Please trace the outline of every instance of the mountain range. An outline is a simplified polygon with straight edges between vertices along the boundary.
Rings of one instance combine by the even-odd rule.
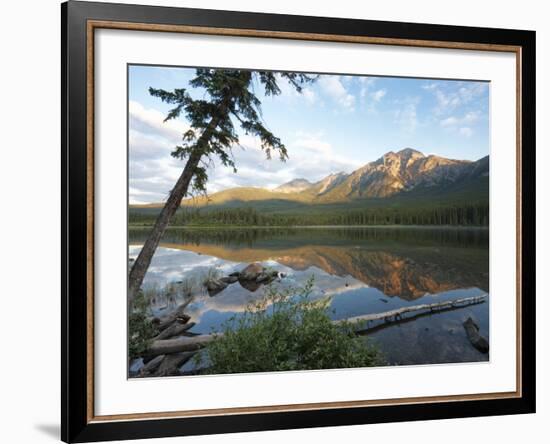
[[[458,200],[488,200],[489,155],[475,161],[450,159],[435,155],[426,155],[411,148],[406,148],[396,152],[390,151],[378,159],[363,166],[348,174],[342,172],[329,175],[315,183],[303,178],[297,178],[272,189],[256,187],[239,187],[227,189],[210,195],[206,198],[198,198],[183,200],[182,205],[238,206],[247,203],[247,207],[255,202],[268,201],[292,204],[331,204],[351,202],[393,199],[409,200],[422,198],[429,199],[435,196],[440,200],[464,198]]]

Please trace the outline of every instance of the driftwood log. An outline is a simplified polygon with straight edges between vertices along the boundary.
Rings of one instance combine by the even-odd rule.
[[[202,348],[217,337],[221,336],[221,334],[202,335],[191,337],[183,336],[171,339],[155,340],[148,349],[142,354],[145,356],[155,356],[163,354],[182,353],[180,352],[196,351]]]
[[[153,322],[157,327],[161,331],[162,331],[171,326],[174,322],[178,321],[181,323],[186,323],[190,319],[189,315],[185,314],[184,311],[187,307],[193,300],[193,298],[189,298],[172,312],[169,314],[161,318],[154,318]]]
[[[194,322],[182,323],[175,320],[172,324],[160,332],[153,340],[158,340],[171,338],[182,334],[197,324]]]
[[[139,376],[142,377],[150,376],[158,369],[162,362],[165,357],[165,355],[158,355],[146,363],[139,371]]]
[[[179,368],[195,355],[196,351],[188,352],[177,353],[165,355],[161,363],[158,368],[154,373],[153,376],[157,377],[168,376],[176,376],[180,375]]]
[[[488,295],[484,293],[483,295],[472,297],[445,301],[429,304],[423,304],[412,306],[407,306],[392,310],[380,313],[362,315],[341,320],[332,321],[336,324],[340,324],[345,322],[356,323],[367,323],[371,321],[383,320],[384,321],[395,321],[400,319],[404,314],[413,312],[424,311],[434,311],[443,310],[448,308],[459,307],[477,304],[484,302]]]
[[[468,338],[472,345],[479,351],[483,353],[489,353],[489,344],[486,338],[485,338],[479,334],[479,327],[471,317],[468,318],[463,324]]]
[[[184,335],[196,324],[192,322],[188,323],[190,317],[183,312],[193,299],[189,298],[174,311],[163,318],[156,318],[155,322],[160,331],[148,349],[141,355],[146,363],[139,373],[139,376],[166,376],[181,375],[179,368],[186,362],[198,351],[216,338],[222,336],[222,333],[201,335],[189,337]],[[333,321],[337,325],[345,322],[354,323],[360,328],[371,321],[377,321],[394,322],[400,320],[404,314],[416,312],[431,312],[483,303],[489,295],[484,294],[483,295],[434,303],[403,307],[380,313],[369,314]],[[478,329],[466,322],[464,326],[470,341],[483,353],[485,339],[478,336]]]

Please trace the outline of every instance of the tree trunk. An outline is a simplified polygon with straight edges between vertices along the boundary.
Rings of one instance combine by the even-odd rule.
[[[217,126],[219,122],[219,118],[215,117],[210,122],[201,136],[198,140],[195,148],[189,157],[183,171],[171,192],[155,223],[153,228],[131,269],[128,280],[128,309],[131,310],[132,304],[135,296],[141,287],[144,277],[148,269],[153,256],[166,229],[171,219],[181,204],[182,198],[187,194],[189,186],[204,151],[203,148],[209,142],[212,132]]]

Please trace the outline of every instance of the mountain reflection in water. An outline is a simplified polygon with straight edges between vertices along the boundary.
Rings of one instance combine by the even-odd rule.
[[[316,280],[312,297],[331,296],[334,319],[386,311],[407,305],[473,296],[489,291],[489,268],[488,229],[454,228],[312,227],[308,228],[224,229],[171,229],[166,232],[145,279],[144,286],[157,282],[161,284],[199,275],[210,267],[218,267],[224,274],[241,269],[250,262],[261,262],[289,275],[279,283],[284,286],[302,285],[313,275]],[[488,338],[489,324],[489,303],[449,312],[423,316],[410,322],[379,329],[369,334],[380,346],[391,364],[412,364],[479,361],[488,360],[488,355],[480,353],[468,343],[461,324],[470,315],[480,325],[480,333]],[[218,329],[230,317],[243,311],[247,304],[263,295],[262,288],[252,293],[235,282],[212,299],[203,291],[188,309],[197,325],[194,331],[206,333]],[[130,257],[136,257],[148,233],[146,228],[130,229]]]

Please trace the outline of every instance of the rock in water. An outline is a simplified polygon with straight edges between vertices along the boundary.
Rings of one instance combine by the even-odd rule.
[[[486,338],[482,337],[479,333],[479,327],[471,317],[470,317],[463,323],[468,339],[476,349],[483,353],[488,353],[489,349],[489,344]]]
[[[260,275],[264,270],[263,266],[258,262],[250,264],[241,271],[239,276],[239,280],[254,281],[257,279],[258,275]]]
[[[239,280],[240,285],[247,290],[251,292],[254,292],[259,289],[262,284],[257,282],[254,280],[248,281],[250,280]]]
[[[264,271],[257,276],[256,281],[258,283],[262,283],[267,284],[271,282],[276,278],[278,277],[278,273],[277,271],[273,271],[269,272],[264,269]]]
[[[211,279],[206,283],[206,287],[208,292],[210,296],[213,296],[217,294],[223,290],[228,286],[228,283],[223,281],[220,279]]]
[[[259,263],[251,263],[239,273],[238,278],[239,282],[243,288],[253,292],[257,290],[262,285],[266,285],[270,283],[275,279],[279,277],[284,277],[284,274],[279,274],[276,270],[269,271]],[[233,274],[231,274],[224,280],[231,278]]]
[[[269,280],[270,279],[270,275],[268,274],[269,273],[263,272],[259,274],[255,280],[258,283],[263,283]]]

